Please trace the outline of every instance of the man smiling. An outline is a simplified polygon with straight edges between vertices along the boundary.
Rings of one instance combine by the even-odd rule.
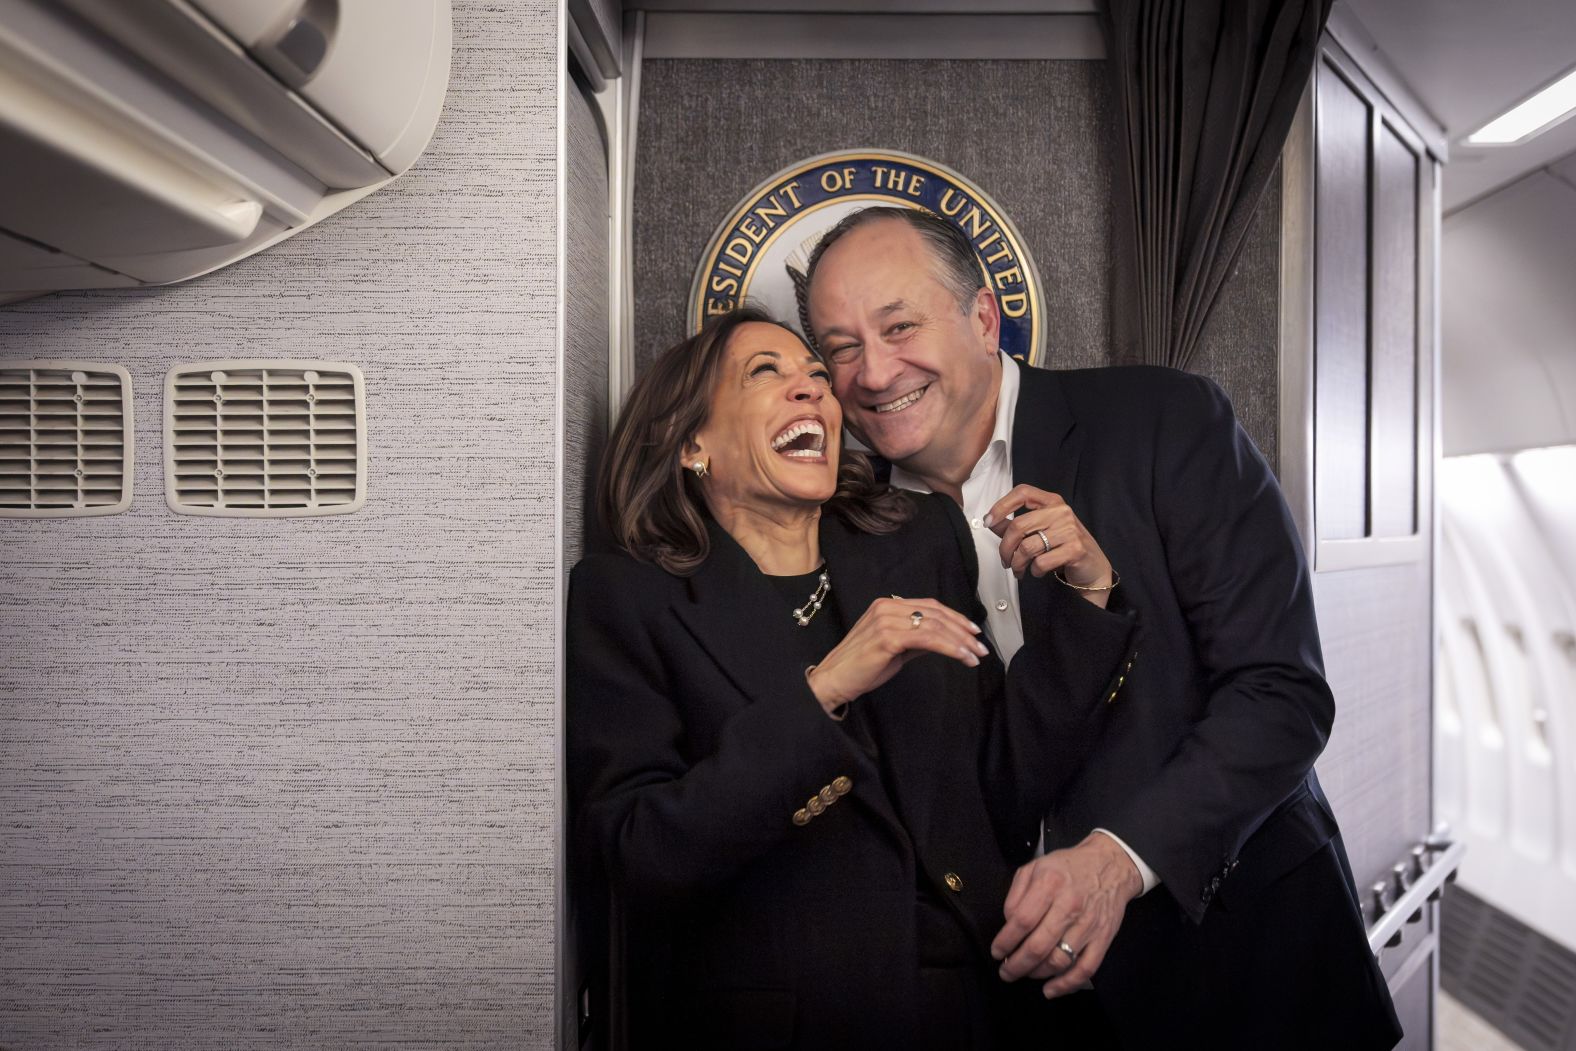
[[[1400,1035],[1385,983],[1370,952],[1338,829],[1312,769],[1333,721],[1334,704],[1324,678],[1305,561],[1275,480],[1215,385],[1199,377],[1157,368],[1048,371],[1018,365],[999,352],[1000,314],[969,242],[953,224],[928,212],[880,206],[852,214],[826,233],[810,260],[805,292],[813,339],[830,365],[847,427],[891,462],[894,485],[948,494],[965,509],[980,557],[979,588],[998,653],[1008,663],[1041,618],[1048,588],[1074,588],[1139,616],[1139,653],[1098,750],[1087,759],[1045,824],[1045,854],[1019,869],[1004,907],[1005,923],[992,946],[1003,980],[1042,979],[1047,998],[1073,993],[1092,979],[1104,1034],[1128,1047],[1165,1046],[1190,1033],[1226,1048],[1388,1048]],[[1064,1011],[1050,1022],[1076,1024],[1086,1011]]]

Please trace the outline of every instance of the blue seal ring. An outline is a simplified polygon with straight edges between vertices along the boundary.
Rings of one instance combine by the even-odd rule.
[[[1018,359],[1039,366],[1044,360],[1043,299],[1037,269],[1015,226],[988,194],[956,172],[936,162],[897,151],[864,149],[821,154],[785,168],[757,185],[715,230],[691,284],[688,324],[696,332],[708,317],[723,313],[751,298],[803,328],[791,289],[802,281],[809,248],[832,223],[859,206],[892,205],[926,209],[959,225],[974,246],[985,284],[996,294],[1002,315],[1001,349]],[[796,236],[790,231],[813,215]]]

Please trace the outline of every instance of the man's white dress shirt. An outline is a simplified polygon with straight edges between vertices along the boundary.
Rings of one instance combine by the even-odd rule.
[[[1000,353],[1001,375],[994,429],[986,449],[962,487],[963,509],[976,550],[979,567],[978,595],[987,612],[986,629],[1003,663],[1008,665],[1024,641],[1017,577],[1000,563],[1000,538],[985,525],[984,516],[994,504],[1013,488],[1011,442],[1020,385],[1020,371],[1015,359]],[[1094,829],[1112,838],[1132,860],[1143,880],[1143,893],[1147,893],[1159,884],[1159,875],[1116,835],[1105,829]],[[891,474],[892,485],[912,491],[931,492],[930,486],[893,463]]]

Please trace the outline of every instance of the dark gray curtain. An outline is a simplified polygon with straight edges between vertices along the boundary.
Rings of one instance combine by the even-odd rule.
[[[1105,0],[1103,16],[1115,113],[1116,147],[1113,184],[1112,336],[1118,361],[1188,367],[1205,321],[1241,249],[1251,218],[1275,165],[1314,62],[1331,0]]]

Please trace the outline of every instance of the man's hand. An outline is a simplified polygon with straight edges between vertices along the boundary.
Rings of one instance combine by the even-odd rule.
[[[1073,511],[1059,495],[1021,483],[996,502],[985,516],[986,525],[1002,539],[999,548],[1002,564],[1020,578],[1028,571],[1038,578],[1059,569],[1067,582],[1084,587],[1104,587],[1112,582],[1112,567],[1098,544]],[[1085,597],[1103,608],[1108,591],[1087,592]]]
[[[1042,989],[1047,999],[1076,990],[1098,970],[1123,918],[1126,904],[1142,892],[1144,883],[1135,865],[1114,839],[1100,832],[1093,832],[1076,846],[1048,853],[1018,868],[1004,906],[1006,923],[991,945],[992,956],[1001,961],[1000,978],[1009,982],[1025,977],[1051,978]],[[1071,960],[1060,945],[1071,946],[1076,958]]]

